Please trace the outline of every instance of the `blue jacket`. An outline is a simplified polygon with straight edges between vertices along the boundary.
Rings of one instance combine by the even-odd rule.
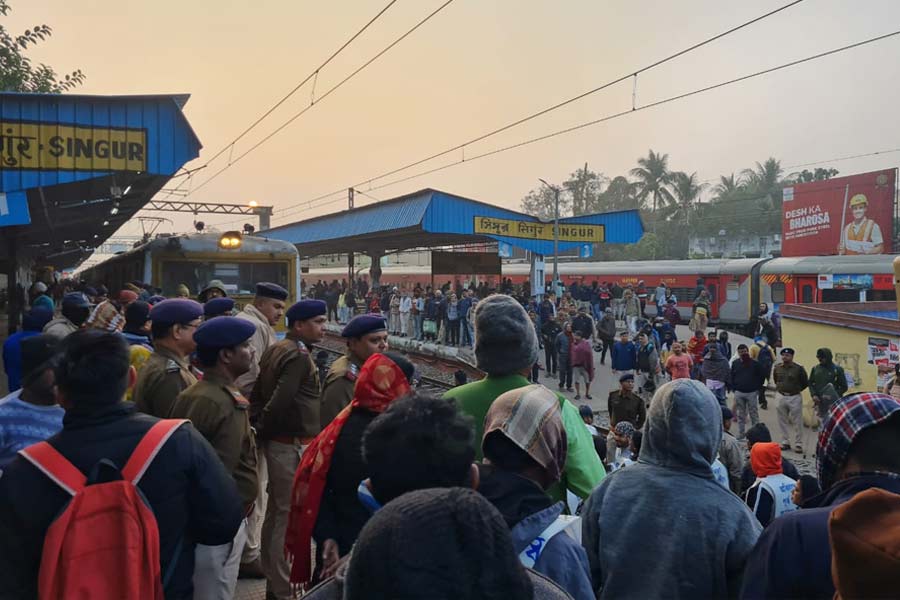
[[[621,341],[617,341],[613,346],[611,350],[611,369],[617,371],[625,371],[637,369],[637,346],[631,341],[623,345]]]
[[[555,347],[560,359],[568,362],[570,358],[570,345],[571,347],[570,339],[563,330],[557,334],[555,341]]]
[[[501,470],[490,466],[480,465],[480,481],[478,491],[496,507],[510,528],[514,550],[518,554],[527,549],[536,538],[562,514],[563,502],[554,503],[536,483],[515,473]],[[586,552],[583,547],[564,531],[549,539],[532,569],[554,581],[576,600],[594,600]]]
[[[9,336],[3,345],[3,357],[4,369],[7,375],[8,383],[8,389],[11,393],[17,390],[21,387],[22,368],[21,345],[22,340],[40,334],[40,331],[19,331]]]
[[[840,481],[824,493],[809,500],[802,509],[785,514],[771,523],[760,538],[747,563],[741,595],[742,599],[794,598],[799,599],[832,599],[835,593],[831,572],[831,553],[828,529],[828,522],[831,512],[859,492],[875,487],[894,493],[900,493],[900,475],[878,474],[866,474]]]
[[[168,600],[192,597],[192,583],[195,544],[220,545],[232,541],[243,518],[243,512],[235,483],[210,445],[189,423],[178,428],[163,446],[138,484],[156,518],[159,531],[161,569],[164,574],[173,559],[177,562],[170,580],[164,591]],[[0,481],[0,598],[33,598],[37,596],[37,582],[43,542],[47,529],[71,497],[23,457],[17,456],[8,464]],[[86,475],[99,460],[107,458],[117,465],[123,465],[141,438],[158,419],[135,412],[131,402],[86,410],[70,409],[64,417],[62,431],[47,441]]]

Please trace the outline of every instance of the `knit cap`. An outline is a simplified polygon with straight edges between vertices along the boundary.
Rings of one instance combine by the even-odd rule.
[[[534,326],[523,307],[513,298],[504,294],[492,294],[482,301],[476,307],[474,328],[475,334],[474,351],[478,367],[490,375],[500,376],[520,372],[537,362],[538,354],[538,341]]]

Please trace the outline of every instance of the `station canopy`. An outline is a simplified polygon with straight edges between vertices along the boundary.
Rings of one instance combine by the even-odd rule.
[[[552,255],[554,250],[553,221],[547,222],[532,216],[433,189],[426,189],[404,196],[266,230],[265,236],[294,243],[303,257],[356,252],[371,254],[385,254],[413,248],[448,246],[497,242],[500,248],[514,246],[542,255]],[[603,243],[636,243],[643,234],[643,225],[637,209],[559,219],[559,250],[563,251],[588,244]]]
[[[201,144],[181,111],[189,95],[102,96],[16,93],[0,93],[0,239],[9,240],[10,244],[0,244],[0,257],[9,261],[30,258],[42,265],[61,267],[75,265],[95,247],[102,243],[147,203],[184,164],[198,156]]]

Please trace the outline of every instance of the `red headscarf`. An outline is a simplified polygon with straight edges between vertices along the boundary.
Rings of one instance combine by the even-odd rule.
[[[373,354],[363,365],[355,385],[353,400],[310,444],[304,452],[294,479],[291,501],[291,508],[285,538],[285,551],[293,560],[290,579],[294,585],[304,585],[311,580],[311,537],[317,518],[336,442],[352,410],[356,408],[362,408],[380,414],[395,400],[405,395],[411,391],[406,375],[391,359],[382,354]]]
[[[754,444],[750,453],[750,461],[752,470],[757,477],[765,477],[770,475],[783,473],[781,447],[776,442],[760,442]]]

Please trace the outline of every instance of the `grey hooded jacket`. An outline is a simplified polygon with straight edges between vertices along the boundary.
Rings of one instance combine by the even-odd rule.
[[[651,402],[638,463],[610,474],[589,497],[583,512],[583,543],[588,554],[592,577],[599,598],[634,599],[659,598],[725,598],[737,596],[745,562],[761,532],[761,526],[739,498],[715,482],[711,469],[722,435],[721,409],[713,394],[698,381],[679,379],[661,386]]]

